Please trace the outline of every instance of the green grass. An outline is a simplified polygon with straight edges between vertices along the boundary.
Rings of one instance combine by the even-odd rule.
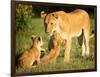
[[[81,55],[81,48],[78,44],[77,38],[73,38],[71,50],[71,59],[69,63],[63,63],[64,51],[64,45],[62,45],[61,52],[58,58],[57,57],[57,62],[50,64],[43,64],[35,65],[35,67],[23,69],[24,68],[17,68],[16,66],[16,72],[19,73],[23,73],[28,72],[26,73],[30,72],[28,73],[33,72],[31,73],[40,72],[44,72],[57,71],[61,71],[74,70],[87,69],[91,69],[95,68],[95,61],[93,57],[91,56],[88,58],[82,58]],[[33,18],[32,22],[28,25],[30,25],[29,28],[28,28],[24,31],[19,31],[15,33],[17,33],[16,36],[16,56],[22,53],[25,49],[30,48],[32,44],[31,37],[31,36],[33,33],[37,35],[42,36],[42,37],[44,41],[44,46],[43,46],[46,50],[48,46],[47,47],[48,43],[48,35],[45,33],[44,28],[43,20],[40,18]],[[94,55],[95,49],[95,39],[93,38],[91,39],[90,40],[90,49],[91,55]],[[91,21],[91,32],[94,28],[94,20],[92,16]]]

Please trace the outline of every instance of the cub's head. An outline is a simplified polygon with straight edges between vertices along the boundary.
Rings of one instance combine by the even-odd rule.
[[[54,32],[52,36],[55,41],[59,43],[60,41],[61,43],[62,39],[59,33],[55,31]]]
[[[61,38],[60,34],[54,31],[53,35],[51,36],[53,43],[54,47],[60,46],[61,42],[62,42],[62,38]]]
[[[55,12],[47,14],[43,11],[41,13],[41,17],[44,19],[45,31],[47,33],[50,35],[52,35],[54,31],[58,30],[57,29],[58,21],[58,14]]]
[[[42,46],[43,45],[43,41],[41,36],[36,36],[32,35],[32,37],[33,45],[38,46]]]

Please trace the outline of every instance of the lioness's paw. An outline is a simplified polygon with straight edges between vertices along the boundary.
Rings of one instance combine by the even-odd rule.
[[[69,59],[64,59],[63,62],[66,63],[64,62],[69,62]]]
[[[89,51],[86,51],[86,56],[89,56]]]

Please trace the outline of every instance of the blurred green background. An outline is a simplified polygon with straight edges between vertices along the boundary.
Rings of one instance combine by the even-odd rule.
[[[61,6],[46,6],[48,5],[41,6],[27,5],[21,4],[17,4],[16,7],[16,62],[18,57],[25,49],[26,49],[30,48],[32,44],[31,35],[33,34],[37,35],[42,36],[44,43],[43,47],[46,49],[47,49],[48,45],[48,35],[45,33],[44,28],[44,22],[42,18],[40,16],[41,11],[46,11],[44,12],[49,13],[57,11],[62,10],[66,12],[70,12],[73,11],[73,10],[78,8],[86,10],[89,13],[91,21],[90,24],[91,22],[91,33],[93,29],[94,30],[95,27],[93,26],[95,25],[94,22],[94,8],[83,7],[79,8],[81,7],[73,7],[65,6],[67,7]],[[71,50],[71,59],[69,63],[63,63],[64,51],[64,44],[62,44],[61,49],[61,51],[59,57],[57,58],[57,62],[50,64],[40,64],[33,68],[34,67],[30,68],[26,68],[26,69],[16,67],[16,72],[18,73],[33,72],[31,73],[39,72],[43,72],[58,71],[62,71],[75,70],[90,69],[94,69],[95,67],[95,61],[94,57],[95,49],[95,40],[94,38],[90,39],[90,53],[91,53],[89,58],[88,59],[86,58],[82,58],[81,55],[81,48],[78,43],[77,40],[77,38],[73,38]],[[47,50],[46,52],[42,52],[42,54],[47,54],[48,52]]]

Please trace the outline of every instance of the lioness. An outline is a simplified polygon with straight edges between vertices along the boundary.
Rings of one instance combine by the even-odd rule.
[[[50,42],[48,46],[49,52],[49,53],[42,58],[41,57],[41,62],[44,63],[50,63],[55,62],[57,57],[59,56],[60,50],[60,46],[62,42],[62,39],[59,33],[55,32],[54,32],[49,41]]]
[[[25,50],[23,54],[21,56],[18,61],[19,61],[19,66],[23,68],[30,67],[31,67],[35,60],[36,61],[38,62],[36,63],[40,63],[40,56],[41,52],[39,51],[43,50],[44,52],[44,49],[40,47],[44,44],[43,43],[42,37],[33,37],[33,34],[32,36],[33,44],[31,48],[27,50]]]
[[[64,56],[64,62],[66,61],[68,62],[70,58],[70,51],[71,47],[72,37],[78,37],[79,43],[82,47],[82,56],[89,56],[89,45],[90,29],[90,19],[88,14],[85,10],[79,9],[77,9],[69,13],[67,13],[63,11],[59,11],[47,14],[43,11],[41,13],[41,17],[44,18],[45,30],[45,32],[49,34],[50,35],[52,35],[54,31],[58,32],[63,39],[64,40],[66,41],[66,44]],[[84,34],[85,39],[84,41],[83,36]]]

